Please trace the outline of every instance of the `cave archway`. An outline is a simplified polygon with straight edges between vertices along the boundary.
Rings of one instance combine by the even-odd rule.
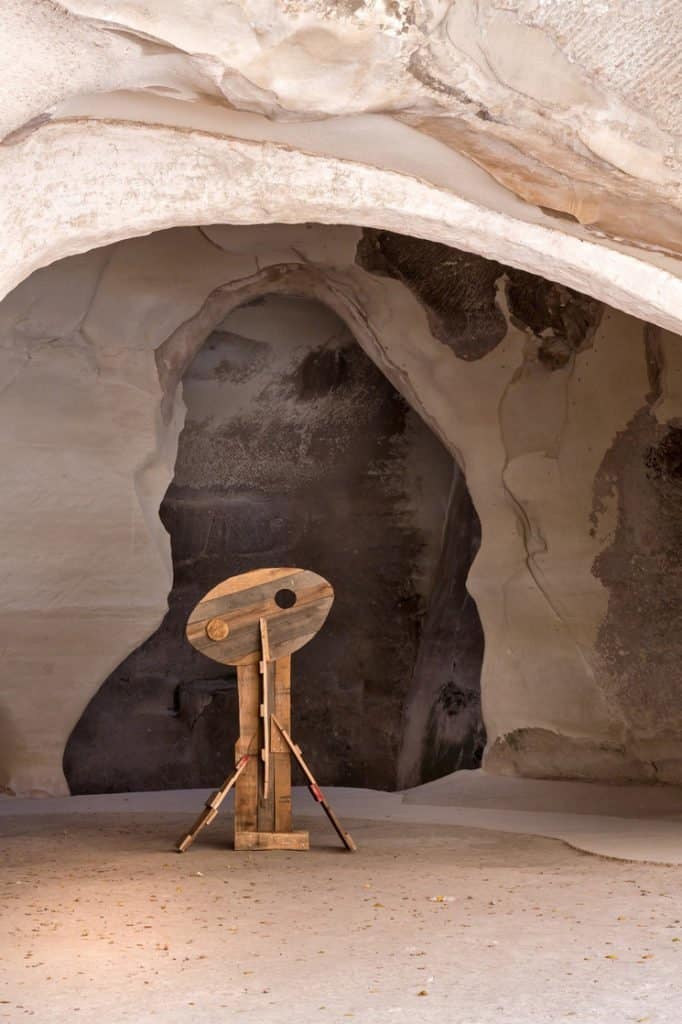
[[[425,181],[423,163],[412,164],[409,144],[392,142],[390,170],[367,162],[368,137],[364,136],[361,154],[348,138],[342,156],[298,150],[296,142],[238,138],[229,130],[217,135],[187,126],[179,131],[159,123],[144,125],[135,119],[119,122],[85,116],[49,123],[8,147],[6,200],[8,205],[3,250],[0,254],[0,297],[37,269],[67,256],[129,238],[182,225],[229,223],[236,225],[311,222],[369,226],[442,242],[543,276],[551,270],[551,278],[667,328],[679,332],[682,283],[667,257],[646,263],[636,249],[596,241],[582,227],[530,208],[496,183],[476,165],[447,150],[440,151],[438,181]],[[37,214],[35,195],[43,199]]]
[[[4,733],[16,739],[0,752],[0,784],[13,793],[59,793],[67,789],[62,766],[66,740],[102,681],[160,626],[172,580],[171,544],[157,513],[172,476],[184,409],[177,384],[199,348],[232,309],[266,293],[287,291],[320,299],[341,316],[364,351],[458,461],[481,521],[482,541],[467,580],[485,631],[482,697],[487,736],[487,770],[571,775],[590,753],[588,773],[649,777],[652,745],[623,695],[614,691],[600,647],[610,593],[593,570],[612,533],[612,505],[594,503],[604,485],[601,475],[612,439],[653,396],[650,369],[660,348],[661,392],[667,395],[677,341],[613,310],[596,309],[587,317],[585,298],[536,278],[521,283],[510,267],[469,267],[471,258],[445,247],[408,238],[404,257],[385,265],[365,259],[367,241],[383,244],[368,230],[302,224],[253,227],[222,225],[160,232],[63,260],[33,275],[2,303],[4,386],[1,413],[6,434],[2,512],[6,581],[2,622],[6,672],[0,704]],[[628,385],[603,402],[603,381],[617,369]],[[494,338],[470,333],[492,315]],[[424,272],[436,291],[420,287]]]
[[[317,570],[335,583],[336,603],[324,632],[296,658],[294,713],[296,733],[324,782],[384,788],[427,780],[457,768],[479,765],[484,743],[479,684],[484,640],[477,610],[464,585],[481,533],[462,473],[447,450],[357,343],[346,324],[326,304],[291,293],[283,280],[281,293],[262,291],[215,322],[227,296],[216,294],[209,337],[194,331],[190,342],[163,356],[181,378],[186,411],[173,480],[160,509],[171,540],[174,575],[168,613],[158,630],[115,669],[86,708],[65,749],[64,768],[72,793],[214,785],[230,771],[237,725],[235,676],[194,652],[184,641],[184,619],[201,595],[223,577],[267,564],[298,564]]]

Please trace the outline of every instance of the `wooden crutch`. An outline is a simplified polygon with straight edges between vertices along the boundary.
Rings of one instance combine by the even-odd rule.
[[[234,773],[226,779],[222,786],[218,788],[206,802],[205,807],[187,834],[178,841],[176,848],[178,852],[183,853],[189,848],[200,831],[214,820],[218,812],[219,807],[246,767],[249,760],[249,755],[243,755],[237,763]]]

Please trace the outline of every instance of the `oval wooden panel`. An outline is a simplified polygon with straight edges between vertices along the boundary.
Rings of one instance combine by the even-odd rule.
[[[333,602],[334,592],[327,580],[313,572],[296,568],[269,568],[256,570],[229,578],[210,590],[195,607],[188,618],[186,636],[192,646],[215,661],[229,665],[247,664],[260,660],[260,618],[267,618],[271,660],[291,654],[306,644],[322,628]],[[220,629],[221,622],[228,628]]]

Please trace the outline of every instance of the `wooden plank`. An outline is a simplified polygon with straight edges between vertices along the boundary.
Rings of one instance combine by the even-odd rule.
[[[270,739],[271,724],[270,719],[270,709],[274,707],[275,693],[275,664],[271,661],[268,634],[268,624],[265,618],[260,619],[261,649],[261,694],[262,698],[260,709],[261,761],[259,767],[259,794],[257,818],[259,832],[275,832],[275,798],[270,784],[271,768]]]
[[[266,602],[232,613],[221,609],[219,600],[203,611],[201,616],[188,623],[186,631],[187,640],[198,650],[215,660],[225,664],[239,664],[260,659],[259,617],[267,616],[270,627],[270,640],[273,660],[302,648],[319,630],[325,621],[333,599],[325,593],[325,588],[320,587],[317,592],[308,592],[291,609],[280,609],[272,602]],[[228,627],[227,635],[222,639],[211,639],[206,628],[217,620],[222,620]]]
[[[269,797],[270,781],[270,737],[271,725],[269,716],[271,709],[274,705],[274,665],[271,660],[267,621],[265,617],[259,619],[261,644],[261,655],[260,668],[262,680],[262,696],[261,713],[263,736],[262,758],[263,762],[263,797],[266,801]]]
[[[300,748],[294,742],[289,733],[277,716],[273,713],[272,719],[281,735],[303,771],[307,779],[309,784],[317,786],[317,782],[304,759]]]
[[[219,807],[246,768],[250,756],[244,755],[238,760],[234,773],[223,783],[221,787],[212,794],[206,802],[205,807],[187,834],[178,841],[176,848],[178,852],[185,852],[194,841],[201,830],[212,822],[217,815]]]
[[[351,852],[357,851],[357,846],[348,832],[344,830],[321,790],[303,757],[301,750],[293,741],[288,731],[273,713],[272,719],[293,754],[308,780],[310,791],[314,798],[321,806],[344,845]]]
[[[196,605],[187,620],[189,626],[196,626],[218,615],[222,615],[236,626],[245,622],[252,622],[257,630],[259,615],[265,615],[269,618],[274,615],[286,613],[302,605],[333,596],[331,585],[321,577],[311,573],[302,574],[280,581],[276,584],[225,597],[212,598],[207,595]],[[296,600],[292,607],[281,608],[274,599],[280,590],[291,590],[295,594]]]
[[[273,782],[274,823],[274,831],[279,832],[292,831],[291,776],[291,755],[287,752],[272,752]]]
[[[270,579],[253,582],[253,572],[229,578],[207,593],[197,605],[190,617],[190,621],[200,617],[207,611],[214,613],[223,612],[233,617],[248,609],[266,608],[271,605],[275,611],[279,607],[274,601],[274,596],[280,589],[292,589],[300,599],[306,592],[323,584],[330,585],[322,577],[308,570],[292,569],[269,570]]]
[[[257,664],[252,665],[241,665],[237,667],[240,738],[236,745],[237,759],[245,753],[257,755],[252,758],[236,783],[234,816],[235,833],[245,831],[257,831],[258,788],[259,774],[259,701],[260,679]]]
[[[267,570],[276,577],[253,585],[253,572],[231,578],[208,593],[193,610],[188,619],[186,633],[189,642],[198,650],[222,664],[242,664],[260,659],[260,643],[259,620],[267,617],[272,660],[297,650],[316,634],[324,623],[333,601],[333,590],[330,584],[317,574],[304,570]],[[291,608],[280,608],[275,601],[275,595],[282,589],[292,590],[297,601]],[[223,638],[215,627],[219,619],[228,629]],[[229,585],[229,593],[215,595],[218,590]],[[206,633],[210,623],[214,640]]]
[[[357,851],[357,846],[351,835],[342,826],[339,820],[322,792],[317,785],[313,786],[308,786],[315,800],[319,803],[342,842],[351,853]]]
[[[278,729],[273,729],[271,735],[275,813],[275,832],[290,832],[292,828],[291,793],[291,757],[289,749]],[[277,660],[275,664],[275,691],[274,712],[285,728],[290,728],[291,707],[290,703],[291,689],[291,656],[286,656]]]
[[[207,598],[226,596],[237,593],[241,593],[246,589],[253,589],[295,574],[299,574],[306,571],[295,567],[278,567],[274,568],[264,568],[250,571],[227,579],[216,585],[206,596]]]
[[[271,832],[244,832],[235,834],[235,850],[241,852],[259,850],[309,850],[309,833],[305,831],[294,831],[285,833]]]
[[[286,655],[277,659],[275,663],[275,704],[272,710],[284,728],[290,729],[291,719],[291,665],[292,661],[291,656]],[[288,747],[278,731],[274,730],[271,741],[273,748],[288,752]]]

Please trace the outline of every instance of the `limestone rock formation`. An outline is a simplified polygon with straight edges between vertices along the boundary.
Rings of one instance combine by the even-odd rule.
[[[164,614],[172,575],[168,538],[157,512],[171,478],[184,411],[179,384],[194,355],[231,310],[264,294],[299,294],[321,300],[342,318],[365,351],[459,462],[481,522],[482,545],[467,579],[486,634],[482,694],[490,770],[574,777],[680,779],[679,651],[672,625],[679,596],[677,427],[680,410],[680,338],[566,290],[494,265],[495,299],[482,269],[473,269],[470,287],[455,286],[445,303],[425,291],[419,270],[431,262],[435,282],[443,278],[443,263],[471,268],[471,259],[436,245],[349,229],[305,226],[217,227],[161,232],[55,263],[26,280],[0,307],[6,377],[0,406],[5,442],[2,622],[7,677],[2,696],[3,785],[15,791],[60,789],[63,746],[83,709],[108,674],[157,627]],[[434,728],[427,715],[437,696],[447,709],[449,697],[426,689],[407,698],[405,743],[413,751]],[[490,343],[459,348],[464,325],[486,319]],[[367,258],[378,246],[394,257],[375,267]]]
[[[449,453],[357,344],[347,327],[327,307],[295,296],[265,296],[229,314],[204,342],[184,374],[181,385],[186,411],[173,480],[160,508],[160,519],[170,537],[174,574],[168,612],[158,630],[111,674],[86,708],[66,746],[64,768],[72,793],[214,786],[230,774],[238,732],[235,671],[210,661],[185,641],[188,614],[207,591],[224,578],[271,564],[311,566],[334,582],[335,602],[322,632],[294,657],[292,696],[294,733],[321,783],[380,789],[396,788],[400,746],[402,767],[417,780],[479,765],[484,741],[480,707],[482,627],[464,584],[481,535],[462,475]],[[410,736],[403,743],[403,709],[408,699],[415,708]]]
[[[676,59],[682,40],[682,22],[676,0],[609,0],[596,6],[579,0],[409,0],[399,3],[337,3],[246,0],[228,5],[98,0],[7,0],[0,15],[6,45],[0,48],[3,94],[0,103],[0,177],[5,215],[3,289],[10,288],[38,266],[92,246],[182,223],[312,221],[368,225],[445,242],[542,275],[551,256],[552,278],[670,329],[680,328],[680,108]]]
[[[157,511],[171,479],[184,412],[178,384],[200,345],[233,308],[265,294],[293,293],[315,298],[335,310],[376,365],[457,460],[481,522],[482,544],[467,580],[485,632],[482,690],[489,770],[548,775],[680,780],[679,527],[682,302],[679,60],[682,26],[678,0],[420,0],[323,3],[319,0],[243,0],[229,5],[163,0],[7,0],[0,11],[0,213],[3,229],[0,290],[0,416],[3,444],[1,629],[5,659],[0,707],[0,785],[17,792],[63,790],[62,752],[69,733],[98,686],[160,624],[172,579],[169,545]],[[406,737],[449,734],[423,718],[437,692],[407,704]]]

